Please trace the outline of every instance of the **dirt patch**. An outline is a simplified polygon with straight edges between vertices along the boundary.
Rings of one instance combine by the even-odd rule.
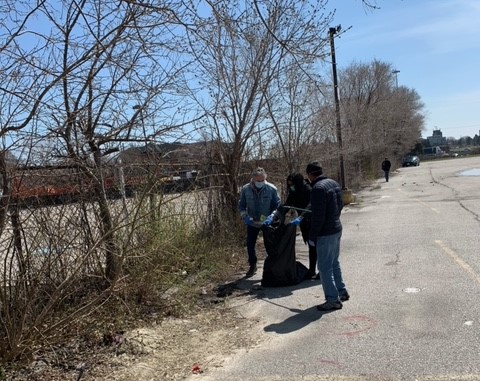
[[[161,380],[170,381],[183,380],[195,373],[207,372],[222,365],[224,359],[239,349],[248,349],[257,345],[266,338],[261,332],[258,319],[248,318],[241,314],[242,309],[231,306],[248,303],[256,298],[255,290],[241,289],[238,281],[214,288],[209,292],[203,294],[195,311],[181,318],[169,318],[147,324],[127,332],[113,336],[107,345],[95,347],[90,353],[78,353],[75,360],[69,359],[63,367],[51,366],[44,360],[37,360],[27,369],[8,374],[6,379],[10,381],[40,381],[67,380],[88,381],[92,380],[115,381],[146,381]]]
[[[193,373],[206,371],[222,365],[222,359],[237,349],[251,347],[257,344],[257,335],[252,335],[252,327],[258,322],[249,320],[226,308],[216,308],[212,311],[205,312],[187,319],[173,319],[165,320],[160,326],[139,329],[127,334],[125,339],[128,349],[122,354],[116,357],[109,374],[103,371],[101,380],[129,381],[134,380],[138,381],[157,380],[182,380]],[[99,373],[94,371],[94,379],[98,379]]]

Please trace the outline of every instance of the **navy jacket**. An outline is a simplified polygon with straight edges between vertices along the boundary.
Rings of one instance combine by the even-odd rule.
[[[317,237],[330,235],[338,233],[342,231],[342,225],[340,220],[340,216],[343,206],[342,193],[339,184],[333,180],[321,175],[312,182],[311,205],[312,214],[309,240],[316,242]]]

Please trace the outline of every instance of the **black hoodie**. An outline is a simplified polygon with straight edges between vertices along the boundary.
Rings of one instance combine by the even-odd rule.
[[[288,206],[292,206],[298,208],[305,209],[309,206],[310,202],[311,187],[300,173],[295,173],[297,174],[292,174],[287,177],[287,182],[292,181],[295,188],[296,189],[292,191],[289,186],[287,198],[285,204]]]

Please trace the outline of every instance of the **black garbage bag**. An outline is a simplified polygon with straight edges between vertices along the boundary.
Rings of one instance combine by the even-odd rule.
[[[262,228],[264,241],[267,254],[264,264],[261,285],[265,287],[277,287],[293,285],[297,284],[305,280],[308,269],[300,262],[296,261],[295,249],[296,237],[296,226],[289,224],[285,225],[285,215],[287,210],[280,208],[276,212],[272,223],[270,226]]]

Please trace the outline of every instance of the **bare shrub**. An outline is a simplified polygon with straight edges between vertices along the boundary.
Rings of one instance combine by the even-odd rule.
[[[229,253],[221,234],[215,236],[205,234],[208,217],[207,202],[210,192],[206,190],[174,194],[152,193],[149,186],[132,198],[124,199],[111,199],[109,203],[115,230],[111,232],[119,251],[123,270],[122,275],[113,283],[105,277],[105,262],[104,237],[101,222],[102,217],[95,202],[88,200],[87,194],[68,204],[39,205],[40,201],[31,205],[7,204],[9,219],[1,235],[0,252],[2,266],[0,270],[0,357],[3,363],[28,358],[35,354],[57,346],[69,340],[69,327],[81,327],[86,331],[93,316],[99,319],[96,326],[111,316],[104,311],[115,311],[119,316],[168,315],[176,315],[190,309],[200,286],[213,281],[216,273],[222,273],[234,257]]]

